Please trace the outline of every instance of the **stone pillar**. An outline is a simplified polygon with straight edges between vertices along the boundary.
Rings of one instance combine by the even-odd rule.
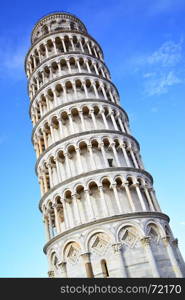
[[[133,184],[132,183],[132,187],[135,187],[137,193],[141,206],[143,210],[143,211],[147,211],[147,209],[145,203],[145,202],[142,195],[140,191],[139,184],[137,183]]]
[[[126,183],[123,185],[126,191],[127,197],[129,201],[130,207],[131,205],[132,212],[135,212],[136,210],[135,205],[130,192],[128,185],[128,183]]]
[[[106,168],[109,168],[108,162],[106,156],[104,147],[104,143],[102,141],[100,144],[100,147],[102,154],[104,162]]]
[[[88,48],[89,54],[92,55],[92,52],[89,45],[89,44],[88,40],[86,43]]]
[[[67,263],[64,261],[60,262],[59,261],[58,265],[61,271],[61,277],[64,278],[68,278],[67,273],[67,266],[66,268]]]
[[[61,39],[62,39],[62,45],[65,53],[66,52],[67,52],[64,40],[63,36]]]
[[[90,66],[89,68],[88,60],[85,60],[85,62],[88,72],[91,73]]]
[[[114,155],[117,165],[117,167],[120,167],[121,166],[119,161],[117,152],[115,146],[115,142],[112,142],[111,145]]]
[[[93,123],[95,131],[96,129],[97,131],[97,126],[96,119],[94,114],[94,110],[92,109],[91,108],[90,113]]]
[[[123,155],[125,159],[127,166],[127,167],[131,167],[130,163],[126,149],[126,147],[123,143],[122,145],[120,145],[121,150],[122,148]]]
[[[76,221],[76,225],[78,225],[82,223],[81,218],[80,211],[77,198],[76,199],[76,194],[73,194],[72,196],[72,200],[74,204],[75,209]]]
[[[102,118],[104,122],[105,128],[108,129],[109,129],[106,117],[105,116],[103,108],[100,112],[102,116]]]
[[[118,121],[122,131],[123,132],[125,133],[125,130],[122,122],[120,116],[118,116]]]
[[[119,213],[123,212],[122,211],[121,204],[120,206],[120,201],[117,190],[116,183],[114,183],[110,186],[112,186],[114,194],[118,209]]]
[[[170,238],[169,236],[165,236],[164,238],[163,236],[163,241],[167,251],[172,267],[173,270],[177,278],[184,278],[184,277],[181,270],[173,249],[170,242]]]
[[[73,41],[73,39],[71,37],[70,40],[72,47],[73,51],[75,51],[75,47]]]
[[[95,95],[98,100],[99,96],[96,88],[96,86],[94,82],[90,83],[92,84],[95,94]]]
[[[81,158],[80,152],[80,148],[79,147],[75,147],[75,148],[77,155],[77,163],[79,168],[78,169],[79,173],[83,173],[83,168]]]
[[[81,256],[85,267],[87,278],[94,278],[94,276],[91,262],[90,257],[90,253],[88,252],[86,253],[82,253]]]
[[[58,214],[57,205],[55,204],[53,205],[55,217],[55,224],[58,235],[60,232],[61,234],[60,221]]]
[[[153,277],[155,278],[159,278],[160,276],[160,275],[155,259],[153,255],[153,253],[152,249],[150,245],[150,237],[148,236],[146,236],[141,239],[141,241],[142,243],[147,256],[148,262],[149,262]]]
[[[109,209],[106,201],[104,195],[103,191],[103,187],[102,186],[98,186],[99,192],[100,192],[100,196],[104,209],[104,215],[105,217],[109,216]]]
[[[80,48],[81,46],[81,50],[84,54],[84,50],[81,40],[79,40]]]
[[[49,241],[51,237],[50,238],[49,224],[47,216],[44,216],[43,222],[45,226],[46,241]]]
[[[96,166],[95,161],[93,155],[92,149],[92,145],[90,143],[88,146],[88,150],[90,154],[90,159],[91,169],[94,170],[96,169]]]
[[[114,251],[115,261],[118,262],[118,266],[116,272],[116,277],[125,278],[127,278],[128,277],[126,269],[123,258],[123,252],[122,254],[123,246],[120,244],[122,243],[116,243],[112,245],[113,251]]]
[[[151,188],[153,187],[149,188],[149,194],[150,194],[154,204],[158,211],[161,212],[161,209],[156,198],[155,192],[153,188]]]
[[[79,110],[79,115],[81,120],[82,126],[82,130],[85,131],[86,130],[84,120],[83,114],[82,110]]]
[[[70,226],[68,215],[67,211],[66,202],[63,198],[62,205],[63,203],[64,217],[65,229],[68,229]]]
[[[81,68],[78,57],[76,61],[77,63],[79,73],[83,72],[82,71]]]
[[[89,190],[87,189],[85,190],[84,190],[86,197],[89,209],[88,212],[89,210],[90,216],[91,219],[95,219],[95,214],[92,203],[91,202],[90,195],[89,194]]]

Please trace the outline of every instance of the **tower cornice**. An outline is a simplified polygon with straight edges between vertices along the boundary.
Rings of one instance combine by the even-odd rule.
[[[129,172],[133,172],[139,174],[143,174],[148,177],[151,181],[152,184],[153,182],[153,178],[151,175],[151,174],[144,170],[140,169],[133,168],[127,167],[119,167],[113,168],[115,167],[111,167],[109,168],[99,169],[87,172],[70,178],[56,185],[52,188],[46,193],[42,197],[40,200],[39,204],[39,208],[41,212],[42,211],[41,207],[44,200],[51,194],[55,191],[56,191],[60,188],[72,182],[84,177],[91,176],[98,174],[109,174],[113,172],[117,172],[118,174],[122,171]]]
[[[40,161],[46,154],[47,153],[54,148],[59,145],[67,141],[72,140],[77,137],[82,137],[91,134],[98,134],[98,133],[103,135],[113,133],[113,134],[122,136],[127,137],[131,139],[137,144],[138,150],[140,150],[140,147],[138,141],[132,136],[128,134],[124,133],[120,131],[110,130],[104,130],[100,129],[102,130],[97,130],[85,131],[80,133],[76,133],[68,136],[65,138],[61,139],[58,141],[49,146],[39,157],[37,160],[35,167],[35,171],[37,175],[37,168]]]
[[[33,136],[35,131],[38,127],[41,122],[47,117],[58,110],[64,108],[66,108],[71,105],[76,104],[78,105],[80,103],[90,103],[94,102],[94,104],[101,104],[101,103],[105,104],[110,105],[121,110],[125,115],[127,119],[128,122],[129,120],[128,116],[126,112],[122,107],[115,103],[106,102],[108,101],[106,100],[99,99],[95,100],[94,98],[90,99],[81,99],[76,101],[72,101],[67,103],[62,104],[51,110],[42,117],[33,128],[32,132],[32,136],[31,139],[33,144]],[[30,113],[31,116],[31,111],[29,111]]]
[[[101,225],[102,223],[120,221],[127,221],[135,219],[142,219],[146,218],[153,219],[157,219],[159,218],[164,220],[168,222],[170,222],[170,219],[166,214],[158,212],[134,212],[136,213],[121,214],[103,218],[96,220],[83,224],[79,225],[64,232],[60,234],[59,234],[47,242],[44,247],[43,250],[45,254],[47,253],[47,249],[55,242],[63,237],[68,235],[69,234],[80,231],[86,228],[90,227],[94,225]]]

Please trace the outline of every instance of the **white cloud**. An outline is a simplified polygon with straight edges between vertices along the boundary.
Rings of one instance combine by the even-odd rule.
[[[145,96],[152,96],[164,94],[168,92],[171,87],[185,82],[185,68],[184,45],[184,41],[182,37],[179,42],[175,42],[171,40],[165,42],[156,50],[152,53],[148,55],[137,57],[131,59],[131,65],[135,66],[136,73],[142,76],[142,80],[143,90]]]
[[[150,79],[145,82],[144,85],[145,85],[145,89],[144,91],[147,96],[151,96],[164,94],[168,92],[168,88],[171,86],[178,84],[182,82],[182,80],[176,76],[173,72],[174,71],[170,71],[170,72],[155,76],[150,77]]]
[[[15,40],[15,38],[9,39],[11,38],[2,37],[1,35],[0,40],[0,77],[2,78],[11,77],[11,79],[18,79],[23,78],[24,74],[24,60],[28,47],[26,40],[20,39]]]
[[[152,65],[157,64],[159,64],[164,67],[169,67],[174,66],[181,61],[182,57],[182,46],[183,40],[181,39],[179,43],[175,43],[172,41],[168,41],[163,44],[162,45],[160,48],[147,58],[147,62]]]

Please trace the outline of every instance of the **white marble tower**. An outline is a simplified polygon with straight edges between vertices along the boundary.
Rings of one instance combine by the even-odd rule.
[[[30,99],[30,114],[33,124],[33,130],[32,139],[37,158],[35,169],[39,180],[41,191],[40,209],[43,215],[46,235],[46,244],[43,249],[49,259],[49,277],[185,277],[185,266],[176,241],[170,228],[168,216],[162,213],[154,192],[152,176],[144,168],[137,140],[131,135],[127,113],[120,107],[119,92],[111,80],[110,73],[104,61],[103,52],[99,44],[89,34],[83,23],[74,15],[64,12],[48,14],[36,23],[31,38],[31,47],[26,57],[25,68],[28,79],[28,87]]]

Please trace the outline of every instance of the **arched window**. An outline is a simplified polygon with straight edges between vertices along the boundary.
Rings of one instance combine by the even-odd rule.
[[[105,278],[109,277],[109,274],[107,264],[105,259],[104,259],[102,260],[101,261],[101,265],[103,277]]]

